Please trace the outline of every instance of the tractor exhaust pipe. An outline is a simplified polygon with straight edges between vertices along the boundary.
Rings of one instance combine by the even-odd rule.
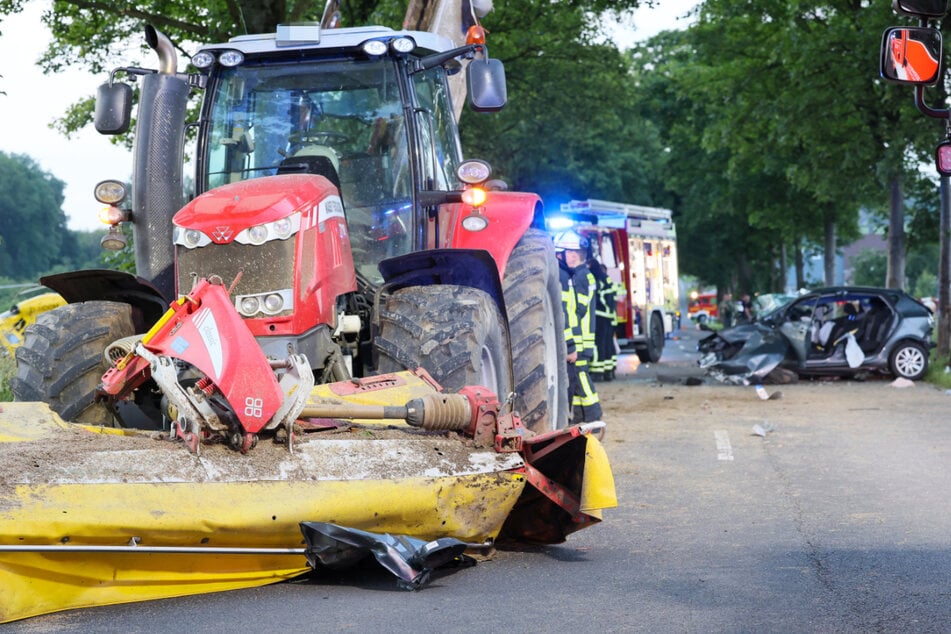
[[[177,56],[170,39],[149,24],[145,29],[146,42],[158,55],[161,72],[145,75],[142,79],[133,156],[133,205],[132,214],[137,274],[151,282],[169,302],[175,298],[174,251],[172,240],[172,217],[183,205],[183,163],[185,119],[190,88],[186,79],[176,74]]]
[[[159,58],[159,70],[160,74],[173,75],[177,72],[177,55],[170,39],[151,25],[146,25],[145,30],[146,44],[156,52]]]

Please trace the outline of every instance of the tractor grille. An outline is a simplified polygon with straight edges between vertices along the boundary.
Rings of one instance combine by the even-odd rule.
[[[200,278],[208,278],[214,275],[219,276],[226,287],[230,287],[240,272],[241,278],[233,291],[233,295],[245,295],[292,288],[294,279],[294,267],[295,239],[283,240],[274,240],[261,245],[250,245],[235,243],[221,245],[211,244],[202,248],[188,249],[181,246],[177,247],[178,294],[185,294],[193,287],[193,274]]]

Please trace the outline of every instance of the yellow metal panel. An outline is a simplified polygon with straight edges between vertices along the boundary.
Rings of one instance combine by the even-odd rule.
[[[613,508],[618,506],[613,476],[605,449],[598,439],[588,434],[585,454],[584,475],[582,483],[580,506],[582,512],[600,518],[600,509]]]
[[[470,543],[495,538],[525,485],[523,477],[512,472],[468,476],[371,481],[179,483],[21,485],[0,496],[0,545],[126,545],[135,537],[139,548],[170,546],[221,548],[304,548],[299,522],[322,521],[379,533],[405,534],[427,540],[449,535]],[[293,577],[309,570],[303,555],[178,554],[134,552],[114,553],[38,553],[0,552],[0,622],[66,609],[128,602],[257,586]]]

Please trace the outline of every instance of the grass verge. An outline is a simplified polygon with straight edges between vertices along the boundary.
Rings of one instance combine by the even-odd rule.
[[[10,386],[10,380],[15,376],[16,368],[15,360],[0,351],[0,402],[9,402],[13,400],[13,395]]]
[[[947,360],[939,359],[935,358],[934,352],[932,352],[929,368],[924,380],[942,389],[951,389],[951,373]]]

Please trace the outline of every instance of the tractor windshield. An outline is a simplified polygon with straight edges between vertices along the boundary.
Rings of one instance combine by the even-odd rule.
[[[380,260],[412,250],[412,189],[409,148],[396,67],[390,59],[368,61],[334,60],[305,66],[299,63],[248,64],[223,70],[214,83],[207,140],[201,165],[206,189],[236,181],[281,173],[319,173],[338,183],[349,224],[354,259],[359,271],[372,280],[380,280],[376,265]]]

